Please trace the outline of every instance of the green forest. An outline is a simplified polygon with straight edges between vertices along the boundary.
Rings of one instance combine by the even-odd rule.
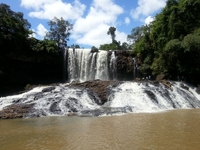
[[[133,28],[130,35],[128,35],[128,40],[133,41],[131,46],[133,54],[137,57],[141,64],[140,69],[143,74],[152,74],[154,75],[163,74],[169,79],[176,80],[178,77],[183,80],[196,84],[200,83],[199,76],[200,78],[200,10],[200,0],[168,0],[165,7],[160,13],[156,15],[154,21],[150,24],[139,27]]]
[[[149,25],[145,25],[133,28],[129,35],[127,37],[128,43],[121,43],[115,39],[115,32],[116,28],[110,27],[107,34],[111,36],[112,42],[100,46],[98,49],[111,50],[109,49],[120,50],[131,50],[131,55],[137,58],[137,59],[142,75],[147,75],[145,74],[156,76],[160,74],[164,74],[166,79],[175,80],[179,77],[180,79],[196,85],[200,84],[200,26],[200,0],[167,0],[166,5]],[[55,17],[51,20],[48,23],[50,29],[42,41],[30,36],[34,32],[30,30],[31,25],[24,17],[22,12],[13,12],[7,4],[0,4],[0,84],[0,94],[19,88],[23,88],[31,84],[45,84],[58,82],[62,82],[62,50],[67,47],[68,47],[67,42],[73,29],[73,24],[61,18],[60,19]],[[79,48],[79,45],[75,44],[73,47]],[[93,46],[92,49],[97,47]]]

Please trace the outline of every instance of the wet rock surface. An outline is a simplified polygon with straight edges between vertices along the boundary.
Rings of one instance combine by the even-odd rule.
[[[15,104],[11,105],[7,107],[1,111],[0,112],[0,119],[9,119],[20,118],[29,117],[33,117],[28,115],[30,114],[30,113],[34,111],[33,106],[35,104],[29,104],[31,105],[26,104],[22,104],[18,105],[19,104]]]
[[[103,103],[107,102],[107,96],[109,95],[109,91],[111,87],[115,87],[120,84],[124,82],[118,81],[107,81],[95,80],[93,81],[88,81],[81,83],[73,83],[70,85],[71,87],[86,88],[89,90],[93,91],[95,94],[90,96],[98,97],[98,98],[97,97],[96,99],[96,103],[100,105],[105,104]],[[99,103],[97,99],[99,98],[100,102],[99,100]]]
[[[94,100],[96,104],[101,105],[103,105],[106,101],[107,103],[107,98],[110,93],[110,88],[115,87],[122,83],[123,82],[117,81],[107,81],[96,80],[92,81],[88,81],[81,83],[72,83],[65,86],[71,88],[80,89],[81,93],[77,93],[77,95],[79,94],[83,94],[81,91],[86,90],[90,98]],[[1,111],[0,112],[0,119],[12,119],[16,118],[33,117],[37,117],[41,116],[41,114],[46,117],[46,113],[41,111],[42,112],[34,112],[34,104],[22,104],[21,102],[25,100],[25,98],[15,98],[17,99],[13,99],[14,104],[8,106]],[[45,88],[40,92],[35,93],[27,95],[28,97],[32,97],[32,101],[30,101],[30,103],[34,103],[34,101],[39,99],[43,97],[44,95],[48,93],[52,93],[52,92],[58,84],[54,84],[49,87]],[[81,108],[82,106],[77,102],[80,100],[73,98],[69,98],[69,101],[66,102],[65,105],[69,110],[69,114],[68,116],[74,116],[75,112],[76,114],[78,111],[76,107]],[[57,102],[54,102],[51,106],[49,111],[55,114],[59,114],[61,110],[59,109],[58,104]],[[57,98],[52,98],[53,100]],[[47,99],[50,100],[50,99],[51,98]],[[73,114],[73,115],[69,115],[71,114]]]
[[[113,101],[108,98],[113,96],[114,92],[122,92],[123,90],[117,87],[125,82],[119,81],[115,81],[111,80],[109,81],[95,80],[93,81],[88,81],[81,83],[75,83],[59,85],[60,84],[51,85],[35,92],[36,91],[25,94],[23,97],[15,97],[11,99],[13,104],[6,107],[0,111],[0,119],[9,119],[29,117],[33,117],[48,116],[48,113],[55,115],[63,115],[72,116],[76,115],[81,116],[91,116],[112,115],[118,113],[124,113],[133,112],[136,108],[135,104],[124,106],[119,105],[116,107],[111,107],[110,104]],[[168,102],[172,108],[181,108],[181,104],[174,99],[169,95],[173,92],[173,88],[177,88],[172,85],[176,83],[169,81],[160,81],[142,80],[140,81],[131,81],[133,82],[137,82],[138,86],[144,87],[144,93],[155,106],[159,105],[161,107],[162,104],[158,98],[157,95],[164,97]],[[200,101],[192,95],[190,90],[191,86],[183,83],[182,82],[176,90],[179,95],[183,95],[186,103],[188,103],[189,108],[200,108]],[[95,107],[91,109],[81,103],[85,98],[92,100],[87,104]],[[197,93],[200,93],[199,87],[195,89]],[[39,102],[39,110],[35,107]],[[113,88],[117,88],[114,91]],[[133,97],[134,100],[134,94]]]

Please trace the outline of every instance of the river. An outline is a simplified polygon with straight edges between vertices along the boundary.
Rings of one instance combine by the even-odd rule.
[[[0,149],[5,150],[15,149],[16,150],[27,150],[25,149],[37,150],[41,149],[46,150],[101,150],[107,149],[112,150],[144,150],[173,150],[177,149],[184,150],[200,150],[200,109],[181,109],[179,110],[168,111],[157,113],[140,113],[99,117],[78,117],[56,116],[36,118],[5,120],[0,120]]]

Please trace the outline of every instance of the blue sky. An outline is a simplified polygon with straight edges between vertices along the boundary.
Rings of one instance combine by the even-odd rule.
[[[147,24],[152,21],[155,14],[160,12],[165,5],[167,0],[0,0],[0,3],[4,3],[10,6],[13,11],[18,12],[23,12],[24,18],[28,20],[31,25],[31,29],[36,33],[32,36],[42,40],[49,28],[47,22],[53,18],[54,16],[58,18],[62,17],[72,23],[74,28],[72,32],[70,37],[70,41],[68,41],[68,45],[77,44],[82,47],[89,48],[93,46],[99,47],[99,45],[107,43],[111,43],[111,39],[107,32],[110,26],[116,27],[116,40],[122,42],[120,43],[126,42],[127,35],[130,34],[132,29],[138,26],[142,25]]]

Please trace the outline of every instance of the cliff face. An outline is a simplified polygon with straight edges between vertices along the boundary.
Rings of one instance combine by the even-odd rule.
[[[3,72],[0,76],[0,96],[4,96],[9,95],[18,91],[22,91],[27,85],[48,84],[54,83],[63,82],[63,54],[59,53],[55,54],[42,51],[35,52],[33,51],[28,51],[27,53],[17,54],[11,54],[6,56],[2,62],[0,61],[0,68],[3,68],[2,72]],[[115,57],[116,59],[115,64],[116,68],[115,72],[110,73],[112,77],[108,79],[113,80],[125,81],[134,79],[133,73],[133,69],[134,63],[129,51],[115,51]],[[107,52],[109,53],[108,57],[111,57],[112,52]],[[66,80],[68,80],[67,78],[66,76]],[[110,64],[110,62],[107,63]]]
[[[17,55],[17,54],[10,55],[6,55],[3,59],[4,60],[0,60],[0,67],[2,72],[0,75],[0,96],[3,96],[8,95],[20,90],[24,90],[24,87],[28,84],[47,84],[57,82],[61,82],[63,77],[61,76],[63,75],[62,71],[63,69],[62,56],[58,54],[56,55],[51,54],[42,52],[36,52],[34,53]]]
[[[134,76],[133,78],[133,73],[134,65],[133,58],[131,56],[129,51],[116,51],[117,63],[117,79],[120,80],[133,80]]]

